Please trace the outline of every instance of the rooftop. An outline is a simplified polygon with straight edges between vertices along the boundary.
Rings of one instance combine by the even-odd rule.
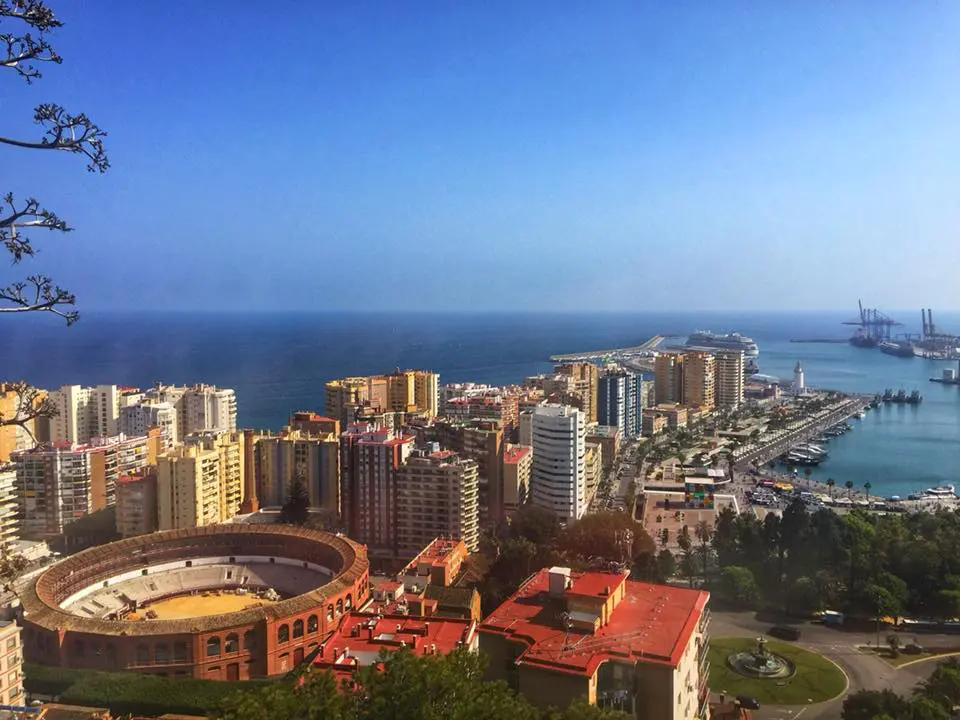
[[[562,601],[549,596],[549,569],[543,569],[532,577],[511,597],[484,620],[479,632],[506,636],[528,645],[516,661],[546,667],[557,671],[591,676],[603,661],[614,659],[676,666],[707,604],[709,594],[702,591],[628,580],[627,573],[594,571],[571,573],[572,587],[566,590],[567,595],[604,597],[608,588],[612,591],[624,584],[624,596],[611,614],[608,623],[593,633],[565,629],[560,616],[564,609]]]
[[[466,556],[466,548],[462,540],[458,539],[450,539],[437,537],[430,543],[403,569],[402,574],[412,573],[420,564],[428,564],[432,566],[440,565],[447,561],[448,557],[462,547],[461,553]]]
[[[519,463],[521,459],[528,455],[530,452],[530,448],[525,446],[516,445],[510,447],[504,451],[503,458],[503,462],[509,464]]]
[[[449,654],[461,644],[471,644],[476,630],[476,622],[452,618],[413,618],[403,615],[377,615],[361,613],[353,613],[344,617],[339,628],[324,643],[314,663],[315,666],[342,669],[370,665],[376,662],[381,649],[392,650],[410,646],[417,654]]]

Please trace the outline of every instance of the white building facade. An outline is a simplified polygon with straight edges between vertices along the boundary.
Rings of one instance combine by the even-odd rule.
[[[181,438],[179,434],[176,409],[169,402],[155,402],[145,401],[140,403],[120,408],[120,432],[128,436],[142,436],[147,434],[148,427],[160,427],[166,438],[166,443],[168,447],[179,442]]]
[[[586,417],[582,411],[568,406],[556,404],[546,404],[535,409],[532,414],[531,425],[533,456],[530,479],[530,498],[532,503],[549,510],[562,519],[579,519],[586,510],[585,453]]]
[[[77,385],[66,385],[49,394],[58,411],[57,416],[51,419],[51,441],[65,441],[85,443],[94,438],[115,436],[120,433],[119,426],[120,394],[116,385],[100,385],[93,387],[84,387]]]

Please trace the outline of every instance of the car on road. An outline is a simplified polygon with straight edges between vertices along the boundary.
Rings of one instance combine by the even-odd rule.
[[[746,695],[740,695],[735,698],[740,708],[751,710],[760,710],[760,704],[757,699]]]
[[[768,634],[779,639],[790,641],[796,641],[800,639],[800,630],[794,627],[783,625],[778,625],[773,627],[769,630]]]

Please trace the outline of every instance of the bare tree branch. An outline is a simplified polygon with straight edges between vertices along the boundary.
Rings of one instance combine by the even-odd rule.
[[[103,139],[107,135],[84,114],[72,115],[59,105],[48,103],[36,106],[34,113],[34,121],[47,129],[40,141],[25,141],[0,136],[0,143],[28,149],[57,150],[83,154],[89,161],[87,167],[89,171],[105,172],[110,166],[103,144]]]
[[[29,239],[17,229],[33,227],[69,232],[70,228],[56,214],[41,207],[36,199],[28,198],[18,207],[12,192],[0,199],[0,245],[4,246],[11,255],[15,265],[25,257],[34,255],[35,251]]]
[[[7,17],[20,20],[41,32],[62,26],[62,22],[58,20],[52,10],[47,8],[43,0],[0,0],[0,18]]]
[[[0,44],[5,47],[5,55],[0,51],[0,67],[15,70],[28,84],[42,76],[40,70],[31,62],[45,62],[62,63],[62,59],[42,35],[36,39],[29,33],[23,36],[16,36],[9,34],[0,34]]]
[[[0,304],[0,314],[45,311],[64,318],[69,326],[79,319],[79,312],[63,310],[62,306],[75,305],[75,296],[64,289],[55,285],[50,278],[39,274],[0,289]]]
[[[15,395],[13,405],[15,409],[13,414],[6,416],[0,412],[0,427],[11,426],[17,426],[23,428],[36,443],[36,437],[30,426],[39,418],[52,418],[57,416],[58,412],[55,404],[46,392],[23,381],[9,383],[0,383],[0,395],[11,393]]]

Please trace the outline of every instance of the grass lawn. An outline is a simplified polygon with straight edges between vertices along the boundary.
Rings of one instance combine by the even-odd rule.
[[[944,658],[958,654],[958,650],[954,649],[950,649],[926,651],[920,653],[910,654],[901,651],[897,657],[893,657],[890,652],[889,648],[883,647],[878,651],[875,646],[858,646],[860,650],[877,654],[884,661],[894,667],[899,667],[906,664],[923,660],[943,657]]]
[[[768,680],[748,678],[739,674],[728,665],[727,658],[731,654],[756,648],[755,638],[713,638],[710,643],[709,657],[710,663],[710,687],[713,692],[725,691],[729,695],[748,695],[757,699],[761,704],[784,705],[796,705],[819,702],[834,698],[845,690],[846,679],[838,667],[826,658],[789,643],[771,640],[767,641],[767,649],[792,661],[796,667],[796,675],[786,680]]]

